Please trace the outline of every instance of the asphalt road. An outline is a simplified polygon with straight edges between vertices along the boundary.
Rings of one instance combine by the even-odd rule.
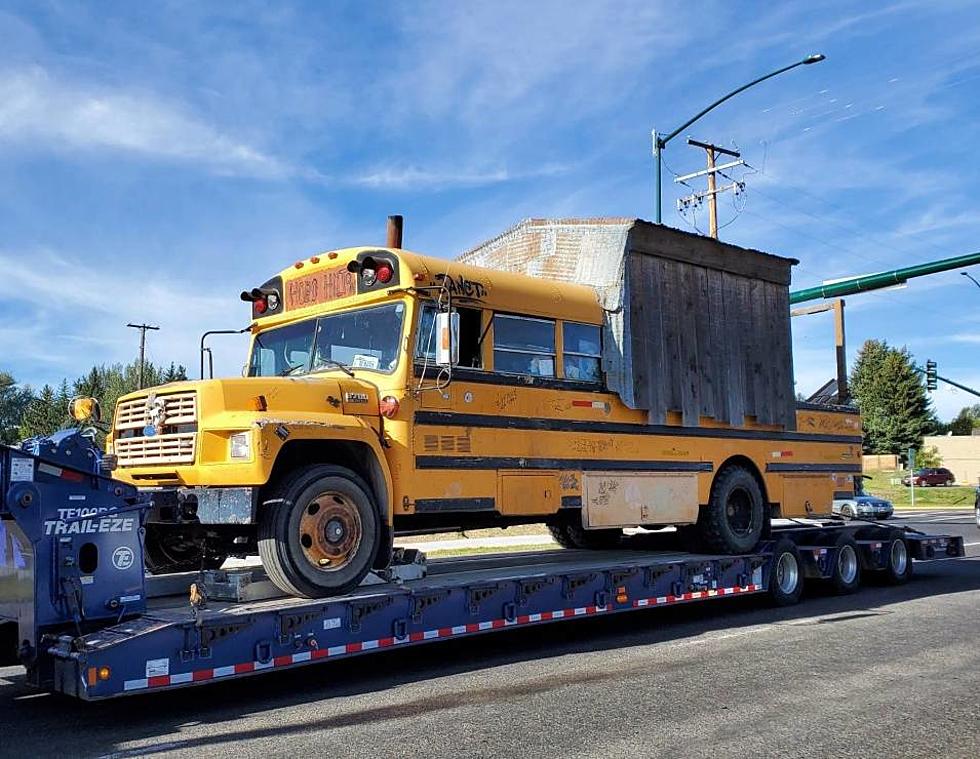
[[[717,600],[681,608],[644,611],[616,618],[590,619],[398,651],[188,690],[89,704],[29,691],[18,668],[0,669],[0,753],[4,756],[129,756],[144,755],[264,757],[322,755],[336,757],[506,757],[524,755],[582,757],[875,756],[980,756],[980,534],[969,511],[898,513],[898,521],[933,531],[953,531],[966,537],[971,558],[918,565],[915,578],[904,587],[866,587],[853,596],[834,597],[813,589],[799,606],[775,610],[752,598]]]

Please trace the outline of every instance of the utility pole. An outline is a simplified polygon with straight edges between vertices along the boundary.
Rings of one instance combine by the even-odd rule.
[[[705,170],[675,178],[675,182],[685,182],[690,179],[702,176],[707,176],[707,192],[696,192],[679,200],[678,208],[682,211],[689,207],[699,205],[703,200],[707,199],[709,211],[709,233],[712,238],[718,239],[717,195],[728,190],[733,190],[736,195],[743,191],[745,186],[744,182],[735,181],[719,188],[717,184],[717,173],[745,164],[740,157],[740,153],[709,143],[700,142],[689,138],[687,144],[702,148],[707,152],[707,166]],[[720,166],[716,166],[716,157],[719,153],[735,159]]]
[[[138,389],[143,389],[144,385],[145,349],[145,339],[147,330],[152,330],[157,331],[161,327],[145,324],[138,324],[128,323],[127,327],[141,330],[140,331],[139,366],[138,367]]]

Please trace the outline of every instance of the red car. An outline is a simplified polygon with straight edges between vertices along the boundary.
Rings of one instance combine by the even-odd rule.
[[[952,472],[945,468],[924,468],[914,471],[914,484],[917,486],[948,486],[954,484],[955,478]],[[901,481],[903,485],[909,486],[912,478],[907,474]]]

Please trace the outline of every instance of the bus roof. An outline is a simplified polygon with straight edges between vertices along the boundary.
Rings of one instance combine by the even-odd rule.
[[[259,287],[242,293],[242,299],[253,302],[253,330],[354,306],[383,302],[399,292],[414,289],[434,296],[442,285],[446,287],[456,305],[487,308],[497,311],[597,324],[602,323],[602,311],[595,292],[590,286],[539,279],[531,276],[480,267],[403,250],[379,247],[355,247],[324,252],[296,262]]]

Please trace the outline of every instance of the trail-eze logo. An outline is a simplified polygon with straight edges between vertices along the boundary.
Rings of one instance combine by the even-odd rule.
[[[95,534],[132,532],[136,527],[136,517],[127,517],[105,516],[109,509],[105,508],[65,508],[58,510],[59,518],[55,520],[45,520],[44,525],[45,535]]]

